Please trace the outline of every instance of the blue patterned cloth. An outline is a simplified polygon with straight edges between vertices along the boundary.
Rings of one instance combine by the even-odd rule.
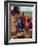
[[[17,23],[17,27],[16,25],[17,29],[21,29],[21,23]]]
[[[16,24],[17,29],[21,29],[21,21],[20,23],[21,16],[19,16],[17,17],[18,21],[17,26]]]
[[[21,18],[21,16],[18,16],[18,20],[22,19]]]

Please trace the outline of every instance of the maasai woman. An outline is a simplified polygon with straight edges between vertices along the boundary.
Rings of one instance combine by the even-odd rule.
[[[24,12],[21,18],[21,29],[24,31],[25,28],[26,16],[24,16]]]

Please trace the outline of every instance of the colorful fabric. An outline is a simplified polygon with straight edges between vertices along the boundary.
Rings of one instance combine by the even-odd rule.
[[[21,18],[21,23],[25,24],[26,18],[27,17],[23,16]]]
[[[18,16],[18,20],[22,19],[21,18],[21,16]]]
[[[21,23],[17,23],[17,27],[16,25],[17,29],[21,29]]]
[[[24,29],[25,27],[25,26],[22,22],[21,24],[21,29]]]

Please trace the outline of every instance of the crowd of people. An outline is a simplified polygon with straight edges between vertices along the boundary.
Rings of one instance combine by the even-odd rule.
[[[15,25],[16,29],[16,33],[21,32],[27,31],[26,32],[32,31],[32,16],[30,17],[26,17],[26,14],[25,16],[23,11],[21,16],[20,13],[18,9],[14,8],[13,12],[12,10],[11,13],[14,18],[15,16],[15,20],[17,20],[13,23],[16,23],[16,27]]]

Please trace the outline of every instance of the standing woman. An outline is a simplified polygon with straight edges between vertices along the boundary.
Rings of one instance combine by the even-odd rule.
[[[18,22],[17,20],[17,24],[16,27],[19,33],[20,31],[21,33],[21,16],[19,14],[17,17]]]
[[[25,26],[26,20],[26,16],[24,16],[24,12],[21,18],[21,27],[22,31],[25,31],[25,27],[27,26]]]

